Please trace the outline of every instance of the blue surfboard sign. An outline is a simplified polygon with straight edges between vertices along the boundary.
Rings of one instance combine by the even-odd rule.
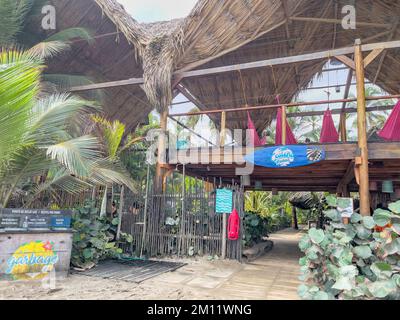
[[[290,168],[310,165],[325,160],[326,155],[325,150],[318,146],[296,145],[286,145],[282,146],[269,147],[257,150],[252,154],[245,156],[245,160],[258,166],[273,168]]]

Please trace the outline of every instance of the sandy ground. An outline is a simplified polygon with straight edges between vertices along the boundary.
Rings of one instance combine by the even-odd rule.
[[[296,246],[302,233],[288,229],[270,236],[274,243],[274,248],[269,253],[253,262],[245,265],[235,261],[208,260],[204,258],[185,260],[188,264],[178,270],[163,274],[138,284],[130,282],[92,277],[77,274],[73,274],[62,280],[57,280],[54,289],[47,289],[43,287],[41,282],[20,282],[0,281],[0,299],[33,299],[37,300],[66,299],[111,299],[124,300],[169,299],[173,300],[188,299],[198,300],[211,299],[297,299],[297,287],[300,283],[298,279],[299,270],[298,259],[301,255]]]

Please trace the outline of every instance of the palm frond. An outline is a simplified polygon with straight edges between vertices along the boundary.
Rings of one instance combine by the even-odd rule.
[[[13,50],[7,51],[3,49],[0,53],[0,151],[0,172],[1,170],[1,164],[5,159],[9,159],[9,154],[19,146],[24,135],[26,133],[30,110],[33,104],[34,98],[38,91],[41,67],[40,62],[34,59],[29,55],[24,52]]]
[[[61,41],[49,41],[47,42],[41,42],[33,46],[33,47],[28,50],[28,52],[37,57],[43,59],[47,59],[52,58],[65,51],[70,49],[71,47],[69,43]]]
[[[46,39],[46,42],[58,41],[59,42],[68,42],[75,39],[81,39],[86,41],[89,43],[93,43],[93,37],[92,32],[85,28],[75,27],[73,28],[68,28],[54,34]]]
[[[62,142],[47,148],[46,154],[52,159],[57,161],[68,169],[70,173],[80,177],[88,177],[90,172],[90,163],[99,159],[101,155],[98,149],[98,141],[96,138],[89,136],[84,136]]]
[[[78,178],[73,176],[66,169],[62,168],[50,173],[46,176],[45,181],[37,185],[31,189],[26,201],[25,205],[29,207],[32,202],[36,200],[39,196],[45,192],[49,191],[58,190],[62,190],[67,192],[71,194],[78,194],[83,192],[92,186],[90,184]]]
[[[99,185],[109,185],[115,183],[127,186],[131,191],[136,192],[137,190],[137,186],[134,180],[131,178],[129,173],[123,165],[119,162],[114,162],[109,159],[103,159],[92,164],[89,182]]]
[[[105,140],[105,144],[108,151],[108,157],[114,158],[117,156],[118,150],[121,144],[123,136],[125,132],[125,125],[120,122],[121,121],[116,120],[111,122],[104,118],[96,115],[93,117],[93,121],[101,126],[103,135]]]
[[[39,100],[37,102],[33,108],[30,116],[31,120],[29,134],[30,139],[37,142],[39,147],[44,147],[50,144],[54,144],[59,139],[66,139],[70,137],[65,133],[68,126],[69,121],[72,120],[79,122],[79,114],[91,109],[87,106],[92,103],[67,94],[60,94],[58,93]],[[92,105],[91,108],[97,108],[96,106]]]
[[[34,0],[22,0],[18,1],[14,0],[2,0],[0,6],[0,46],[5,46],[14,43],[16,39],[19,34],[23,29],[24,21],[26,16],[32,7]]]

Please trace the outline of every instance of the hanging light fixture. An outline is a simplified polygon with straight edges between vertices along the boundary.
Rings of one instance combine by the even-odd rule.
[[[385,193],[392,193],[394,192],[393,181],[389,180],[387,180],[382,182],[382,192]]]

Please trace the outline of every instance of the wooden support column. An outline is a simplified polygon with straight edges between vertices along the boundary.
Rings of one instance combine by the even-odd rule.
[[[287,117],[286,116],[286,107],[284,106],[282,106],[282,145],[286,145],[286,135],[287,131],[286,122]]]
[[[227,213],[223,213],[222,226],[222,234],[221,241],[222,239],[221,252],[221,258],[224,259],[226,258],[227,244]],[[224,110],[221,114],[221,123],[220,142],[220,146],[222,149],[225,144],[226,132],[226,113]]]
[[[164,171],[163,167],[166,165],[165,160],[166,159],[167,141],[166,135],[167,131],[168,109],[167,107],[166,110],[163,111],[160,116],[160,127],[162,132],[160,134],[158,142],[158,150],[157,161],[156,172],[155,183],[157,187],[158,191],[162,189],[162,186]]]
[[[369,181],[368,154],[366,119],[365,81],[364,62],[361,46],[361,40],[357,39],[355,43],[355,63],[356,69],[357,91],[357,116],[358,138],[358,144],[361,156],[361,163],[359,167],[360,177],[359,191],[360,197],[360,214],[364,216],[370,216],[370,204]]]
[[[294,206],[292,206],[292,210],[293,222],[293,228],[296,230],[300,229],[298,227],[297,212],[296,207]]]

